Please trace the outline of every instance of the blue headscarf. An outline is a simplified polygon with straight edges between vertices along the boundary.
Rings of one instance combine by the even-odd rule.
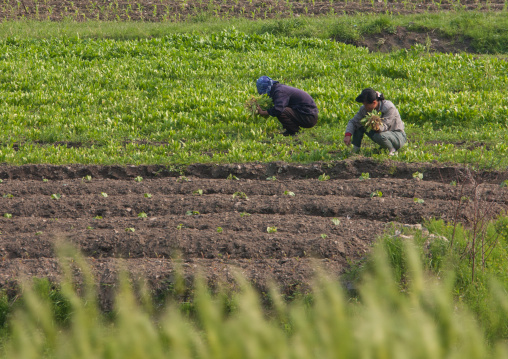
[[[272,87],[275,84],[280,82],[273,80],[267,76],[261,76],[256,82],[257,92],[261,95],[265,94],[269,95]]]

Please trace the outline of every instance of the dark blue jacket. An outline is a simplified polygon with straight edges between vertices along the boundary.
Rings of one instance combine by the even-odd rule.
[[[305,115],[318,115],[318,110],[316,104],[310,95],[304,91],[293,87],[278,83],[273,85],[269,95],[273,99],[274,106],[266,111],[272,116],[277,117],[283,112],[284,108],[289,107],[293,110]]]

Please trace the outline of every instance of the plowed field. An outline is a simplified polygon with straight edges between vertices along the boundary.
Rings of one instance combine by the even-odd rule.
[[[339,275],[349,263],[364,256],[373,240],[382,233],[388,223],[417,224],[430,217],[453,220],[454,216],[465,222],[474,219],[474,206],[483,205],[492,216],[508,208],[508,189],[498,185],[508,178],[508,172],[490,172],[472,173],[458,167],[439,167],[429,164],[378,163],[364,159],[327,164],[293,165],[282,163],[229,165],[190,165],[181,174],[160,166],[113,167],[101,166],[0,166],[0,193],[0,252],[2,259],[0,266],[0,285],[15,291],[18,280],[24,276],[46,277],[55,280],[59,278],[59,268],[54,249],[55,243],[61,240],[69,241],[79,248],[89,262],[103,288],[113,288],[119,267],[126,268],[136,276],[147,278],[155,290],[164,290],[173,280],[174,256],[181,258],[185,274],[189,279],[198,271],[202,271],[212,285],[223,280],[230,280],[235,270],[240,271],[258,287],[264,289],[269,279],[275,280],[286,294],[306,289],[316,268],[320,267],[333,275]],[[423,180],[415,180],[412,174],[417,171],[423,173]],[[359,176],[367,171],[371,179],[360,181]],[[331,177],[323,182],[317,178],[324,173]],[[103,304],[108,306],[108,295],[103,291]],[[276,232],[269,233],[267,227],[276,227]],[[415,203],[415,198],[423,199],[424,203]],[[138,217],[140,213],[147,213],[145,218]],[[381,197],[371,194],[382,191]],[[336,217],[341,223],[332,223]]]

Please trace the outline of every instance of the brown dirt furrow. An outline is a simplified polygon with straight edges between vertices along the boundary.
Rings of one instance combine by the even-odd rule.
[[[52,165],[30,165],[16,166],[6,165],[0,166],[0,179],[7,180],[23,179],[23,181],[32,180],[40,181],[44,178],[51,180],[81,179],[89,174],[93,178],[134,180],[138,175],[145,179],[152,178],[177,177],[181,175],[207,178],[226,179],[230,174],[242,179],[264,180],[268,177],[275,176],[279,179],[317,179],[321,174],[325,173],[333,179],[356,179],[363,173],[368,172],[371,178],[389,178],[412,179],[412,174],[417,171],[424,174],[424,181],[433,181],[447,184],[454,180],[459,183],[470,182],[471,178],[483,183],[499,184],[508,179],[508,170],[485,170],[473,172],[466,168],[456,165],[433,163],[406,163],[391,161],[380,163],[368,158],[358,157],[359,158],[329,163],[291,164],[283,162],[261,163],[227,164],[193,164],[185,167],[175,168],[158,165],[126,166],[98,166],[70,165],[66,166]]]
[[[46,197],[36,201],[29,201],[22,198],[12,198],[0,202],[0,213],[8,213],[16,217],[69,218],[81,218],[87,221],[97,216],[108,218],[116,217],[137,219],[141,211],[152,217],[172,215],[185,215],[190,212],[199,215],[214,213],[234,213],[298,215],[325,217],[349,217],[353,219],[369,219],[387,222],[394,221],[406,223],[418,223],[427,218],[436,217],[451,220],[459,203],[451,201],[424,199],[424,203],[415,203],[413,198],[395,198],[383,197],[363,198],[332,196],[313,196],[301,195],[293,197],[285,196],[250,196],[247,200],[217,195],[201,196],[187,196],[180,195],[148,200],[142,198],[134,198],[127,196],[115,199],[82,196],[78,199],[73,197],[62,197],[59,201]],[[464,209],[462,218],[466,220],[471,219],[472,204],[469,200],[461,204]],[[492,202],[492,207],[498,214],[507,206]]]
[[[188,177],[184,183],[172,178],[156,179],[149,179],[134,185],[128,181],[95,179],[89,182],[76,179],[70,180],[53,181],[45,183],[38,181],[6,181],[0,187],[0,195],[33,200],[33,197],[50,196],[56,193],[66,196],[95,196],[102,199],[101,193],[106,193],[109,198],[116,196],[128,196],[143,198],[145,193],[149,193],[153,198],[164,197],[171,195],[198,195],[197,191],[201,190],[204,195],[218,195],[231,196],[239,192],[243,192],[247,195],[281,196],[286,192],[292,192],[298,195],[357,197],[365,198],[375,191],[382,191],[384,197],[391,197],[437,199],[452,201],[458,201],[461,197],[472,194],[476,189],[485,201],[508,204],[508,193],[498,184],[483,183],[478,188],[471,184],[463,185],[455,185],[423,180],[387,178],[366,180],[352,179],[341,179],[322,181],[316,179],[278,180],[268,180],[263,182],[252,180],[240,180],[206,179],[194,177]]]

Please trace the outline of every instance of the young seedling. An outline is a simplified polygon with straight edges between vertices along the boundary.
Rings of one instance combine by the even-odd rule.
[[[248,196],[243,192],[235,192],[233,195],[233,199],[237,197],[240,197],[242,199],[248,199]]]
[[[413,173],[413,175],[412,175],[414,179],[418,181],[423,179],[423,173],[421,173],[417,171],[418,172]]]
[[[457,182],[454,180],[455,181],[451,181],[450,184],[452,186],[457,186]]]
[[[190,210],[186,212],[187,217],[188,216],[198,215],[201,213],[198,211],[190,211]]]
[[[189,182],[190,180],[185,176],[179,176],[176,181],[180,183],[183,182]]]
[[[124,230],[127,232],[135,232],[135,228],[131,227],[127,228]]]
[[[143,177],[139,176],[135,177],[134,181],[138,182],[142,182],[143,181]]]
[[[103,218],[102,216],[98,215],[94,217],[94,219],[99,220]]]
[[[4,180],[0,179],[0,183],[3,183],[3,181]]]
[[[502,187],[508,187],[508,180],[504,180],[500,185]]]
[[[101,196],[105,198],[109,197],[108,196],[108,194],[104,192],[101,192]]]
[[[322,239],[325,239],[329,236],[326,234],[322,234],[320,235]]]
[[[56,193],[51,195],[51,199],[58,200],[61,198],[61,194]]]
[[[14,196],[12,194],[8,193],[9,194],[5,194],[4,193],[3,198],[13,198]]]
[[[38,236],[43,234],[43,232],[42,231],[38,231],[34,234]]]
[[[227,180],[238,180],[240,179],[236,176],[230,173],[227,178]]]
[[[290,191],[284,191],[284,195],[286,196],[293,197],[295,196],[295,193]]]
[[[382,192],[380,191],[375,191],[371,193],[370,196],[371,198],[376,197],[382,197]]]
[[[366,180],[370,179],[370,175],[367,171],[367,173],[362,173],[360,177],[359,176],[359,180]]]
[[[184,226],[181,222],[180,224],[178,224],[176,228],[178,230],[182,230],[180,229],[184,228]]]
[[[87,230],[92,230],[95,228],[91,226],[87,226]]]
[[[138,218],[142,218],[143,219],[148,217],[146,213],[145,212],[141,212],[138,214]]]
[[[218,232],[216,233],[222,233],[223,232],[223,228],[221,227],[217,227],[216,231]]]
[[[191,193],[194,195],[200,196],[203,195],[203,191],[202,189],[199,189],[195,190]]]
[[[414,202],[416,203],[423,204],[424,202],[424,200],[420,198],[414,198]]]
[[[92,176],[90,175],[88,175],[82,178],[82,182],[90,182],[92,180]]]
[[[267,227],[267,233],[276,233],[277,231],[277,227],[273,226],[273,227],[268,226],[270,227]]]
[[[152,198],[152,194],[148,193],[144,193],[144,197],[147,198]]]
[[[6,218],[12,218],[12,214],[10,213],[4,213],[3,217],[4,216]]]
[[[50,181],[46,178],[44,178],[41,180],[45,183],[49,182]]]
[[[267,177],[266,180],[271,181],[277,181],[277,180],[276,176],[269,176],[271,177]]]
[[[326,175],[326,173],[324,173],[322,174],[318,177],[319,182],[320,181],[326,181],[330,179],[330,176]]]
[[[248,216],[252,215],[251,214],[246,212],[241,212],[240,214],[241,218]]]
[[[335,218],[331,219],[332,223],[336,226],[338,226],[340,224],[340,220],[338,218]]]

